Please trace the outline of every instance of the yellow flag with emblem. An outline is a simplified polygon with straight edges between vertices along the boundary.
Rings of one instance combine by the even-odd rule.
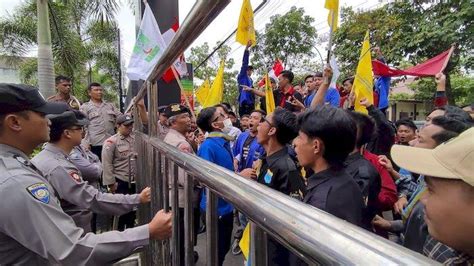
[[[270,84],[268,72],[265,77],[265,95],[266,109],[266,113],[268,114],[272,113],[275,109],[275,102],[272,87],[268,84]]]
[[[243,0],[236,34],[236,41],[246,46],[249,41],[252,41],[252,47],[256,42],[256,36],[254,26],[254,16],[250,0]]]
[[[355,111],[367,114],[368,112],[365,107],[360,105],[360,99],[366,98],[369,102],[373,104],[373,80],[372,63],[370,47],[369,36],[369,31],[367,31],[363,42],[359,60],[354,81],[353,88],[355,95]]]
[[[195,93],[197,101],[202,105],[205,101],[209,93],[210,89],[210,84],[209,79],[206,79],[201,86],[197,89]]]
[[[328,24],[330,28],[332,31],[333,32],[337,29],[339,12],[339,0],[327,0],[325,1],[325,5],[324,7],[329,10],[328,19]]]
[[[250,223],[247,223],[246,227],[245,228],[240,241],[239,244],[240,247],[245,260],[249,260],[250,246]]]
[[[204,108],[213,106],[222,102],[224,87],[224,73],[225,61],[221,60],[219,69],[218,70],[215,78],[213,81],[206,99],[205,100],[203,104],[202,102],[203,108]]]

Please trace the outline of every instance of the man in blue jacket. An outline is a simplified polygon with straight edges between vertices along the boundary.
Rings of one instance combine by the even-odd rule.
[[[225,113],[217,107],[209,107],[202,110],[197,118],[197,124],[203,132],[208,132],[209,134],[205,141],[201,145],[197,153],[199,157],[232,171],[234,171],[233,162],[233,156],[230,145],[228,133],[232,127],[232,123]],[[223,265],[225,257],[230,248],[233,228],[233,206],[222,198],[218,198],[217,210],[219,219],[218,220],[218,265]],[[206,211],[206,196],[204,190],[200,205],[202,210]]]
[[[253,42],[249,41],[245,49],[243,57],[241,69],[237,78],[238,83],[239,95],[238,102],[239,100],[239,116],[241,117],[245,114],[250,114],[255,108],[255,98],[254,94],[248,91],[243,90],[243,86],[253,87],[253,82],[251,76],[253,72],[253,67],[249,65],[249,56],[250,52],[249,49]]]

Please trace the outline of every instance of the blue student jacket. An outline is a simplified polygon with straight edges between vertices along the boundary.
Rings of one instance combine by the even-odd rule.
[[[231,149],[228,141],[221,137],[208,137],[201,145],[198,151],[198,156],[202,158],[225,168],[233,172],[234,171],[233,162],[233,158]],[[220,198],[218,198],[218,215],[222,216],[233,212],[233,207],[231,204]],[[206,210],[206,193],[204,189],[201,200],[200,204],[201,210]]]
[[[375,84],[375,88],[379,96],[379,104],[378,109],[383,109],[388,107],[389,105],[389,101],[388,96],[389,98],[389,93],[391,77],[388,77],[382,76],[377,79]]]
[[[255,103],[255,97],[253,93],[248,91],[244,91],[242,86],[240,85],[244,85],[250,87],[254,86],[253,85],[253,81],[248,75],[247,77],[247,73],[249,62],[249,51],[245,50],[243,57],[241,69],[237,77],[239,93],[239,106],[242,106],[244,104],[250,105],[254,105]]]
[[[263,154],[264,150],[262,146],[257,142],[257,138],[253,138],[255,139],[250,143],[248,155],[245,161],[241,159],[239,160],[238,167],[237,171],[239,172],[247,168],[252,168],[252,165],[255,160],[259,159],[259,156]],[[244,144],[247,139],[250,135],[250,131],[246,131],[241,134],[240,134],[233,147],[233,153],[234,157],[243,156],[243,150]]]
[[[324,102],[334,107],[339,107],[340,101],[340,96],[338,91],[336,88],[330,87],[327,91],[325,97]],[[316,91],[315,90],[312,94],[307,96],[304,101],[304,104],[306,108],[309,108],[314,97],[316,93]]]

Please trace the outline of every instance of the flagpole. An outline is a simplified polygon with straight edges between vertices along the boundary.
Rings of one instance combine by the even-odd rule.
[[[331,23],[330,28],[330,33],[328,47],[327,60],[327,64],[329,64],[330,60],[331,51],[333,39],[333,31],[335,20],[335,16],[334,11],[330,11],[332,15]]]
[[[196,117],[193,109],[191,105],[187,96],[186,95],[183,87],[179,76],[176,71],[174,66],[171,66],[172,71],[182,93],[185,100],[186,105],[188,106],[191,112],[191,115],[194,120],[196,119]]]

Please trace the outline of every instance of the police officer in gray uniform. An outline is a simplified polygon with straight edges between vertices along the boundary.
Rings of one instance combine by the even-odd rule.
[[[56,115],[47,115],[51,122],[50,131],[50,142],[45,146],[43,150],[32,159],[32,163],[43,173],[55,190],[59,199],[60,199],[63,210],[72,217],[78,227],[84,228],[84,233],[91,232],[91,226],[92,212],[101,214],[120,215],[131,211],[136,208],[138,204],[150,202],[150,188],[145,188],[140,194],[126,195],[120,194],[102,193],[92,186],[83,180],[81,172],[77,168],[70,160],[69,155],[73,148],[81,143],[83,127],[87,125],[88,122],[85,116],[79,111],[73,110]]]
[[[171,234],[171,214],[161,211],[156,214],[150,223],[121,232],[114,231],[98,235],[90,233],[83,235],[83,229],[76,226],[72,218],[62,210],[54,189],[43,175],[30,161],[28,157],[38,145],[49,140],[49,120],[44,116],[49,113],[62,113],[65,109],[64,104],[52,103],[47,103],[36,88],[24,85],[0,83],[0,194],[5,200],[0,201],[0,259],[0,263],[8,265],[49,265],[53,264],[72,265],[100,265],[109,264],[127,256],[149,243],[149,239],[168,239]]]
[[[102,164],[98,156],[93,153],[89,150],[85,149],[82,145],[78,145],[74,147],[69,156],[70,161],[76,166],[81,173],[83,180],[88,182],[92,187],[98,188],[100,180],[102,173]]]

